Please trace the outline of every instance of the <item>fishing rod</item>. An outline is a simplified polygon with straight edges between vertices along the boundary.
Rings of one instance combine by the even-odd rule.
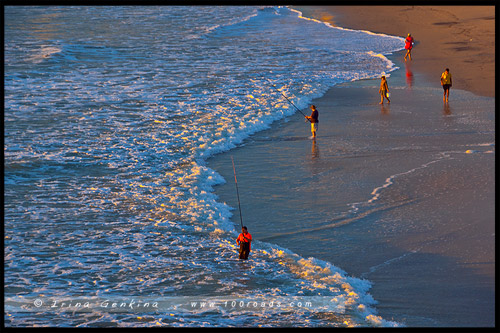
[[[275,89],[277,91],[293,106],[307,119],[311,122],[311,121],[296,105],[292,102],[279,90],[276,87],[269,79],[267,79]]]
[[[233,171],[235,180],[236,192],[237,192],[238,204],[240,216],[240,220],[241,226],[243,229],[242,215],[240,201],[238,188],[236,174],[234,160],[232,156],[231,156],[233,168]]]

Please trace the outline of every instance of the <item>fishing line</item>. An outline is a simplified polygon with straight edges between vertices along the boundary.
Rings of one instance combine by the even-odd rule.
[[[236,191],[238,200],[238,205],[239,209],[240,219],[241,226],[243,229],[242,215],[240,201],[238,188],[236,174],[234,160],[232,156],[231,157],[233,167],[233,171],[235,180]]]
[[[281,94],[289,103],[293,106],[307,119],[311,122],[311,120],[307,118],[307,116],[292,102],[279,90],[277,88],[270,80],[266,78],[271,84],[275,90]]]

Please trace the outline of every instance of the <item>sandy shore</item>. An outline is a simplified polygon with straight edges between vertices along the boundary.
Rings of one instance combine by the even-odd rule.
[[[425,74],[430,81],[439,85],[440,74],[448,67],[453,75],[453,88],[467,90],[483,96],[495,97],[495,6],[295,6],[307,17],[312,17],[342,27],[377,32],[404,37],[410,32],[415,39],[415,46],[412,52],[412,63],[413,69]]]
[[[306,258],[313,257],[330,262],[356,277],[365,278],[374,283],[370,292],[379,303],[377,310],[384,319],[396,321],[408,326],[431,326],[482,327],[495,325],[495,228],[494,224],[495,162],[494,99],[458,89],[458,81],[451,92],[449,104],[443,104],[439,81],[440,67],[437,82],[418,69],[423,56],[416,53],[412,63],[403,63],[404,50],[389,57],[400,68],[389,76],[392,104],[379,105],[378,80],[364,80],[340,85],[331,89],[321,98],[314,101],[320,112],[320,128],[317,140],[311,141],[309,129],[299,114],[274,124],[272,129],[255,134],[239,148],[212,158],[207,162],[229,182],[215,188],[220,200],[236,208],[230,154],[237,165],[243,216],[254,239],[283,246]],[[377,31],[367,24],[358,28]],[[328,10],[321,15],[334,15]]]
[[[215,188],[221,202],[237,207],[232,179],[231,154],[237,166],[243,217],[255,240],[272,243],[289,249],[305,258],[312,257],[327,261],[345,270],[353,276],[367,279],[374,284],[370,292],[379,303],[377,310],[382,317],[411,327],[432,326],[481,327],[494,325],[495,261],[495,205],[494,100],[481,98],[464,91],[454,91],[453,100],[447,107],[443,105],[440,88],[429,91],[423,78],[415,72],[411,90],[406,88],[405,71],[393,72],[390,78],[393,101],[390,106],[378,104],[378,81],[371,80],[354,82],[332,88],[325,96],[314,101],[320,112],[320,128],[317,141],[310,140],[308,127],[299,114],[273,125],[272,129],[258,133],[245,142],[244,146],[211,158],[207,163],[229,182]]]
[[[374,284],[370,292],[379,303],[377,310],[384,319],[396,321],[410,327],[432,326],[481,327],[494,325],[495,261],[495,208],[494,100],[479,97],[464,91],[454,91],[454,100],[447,106],[443,105],[440,88],[429,91],[423,77],[415,73],[412,89],[408,89],[405,71],[393,72],[390,78],[393,102],[389,105],[378,106],[378,81],[371,80],[354,82],[334,87],[323,97],[314,101],[320,112],[320,131],[316,141],[309,140],[309,129],[299,114],[275,124],[272,129],[255,134],[241,147],[209,159],[209,166],[221,174],[229,182],[215,188],[220,200],[236,208],[230,154],[237,164],[243,217],[255,239],[285,247],[306,258],[312,257],[327,261],[345,270],[353,276],[367,279]]]

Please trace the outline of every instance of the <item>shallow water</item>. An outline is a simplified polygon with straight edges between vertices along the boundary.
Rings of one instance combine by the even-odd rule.
[[[297,12],[277,7],[35,7],[9,6],[5,8],[5,174],[5,268],[6,326],[311,326],[394,325],[372,314],[375,302],[368,293],[369,281],[348,277],[344,271],[327,262],[303,258],[270,242],[255,242],[252,260],[244,264],[235,261],[238,223],[232,215],[233,208],[219,201],[212,188],[227,181],[204,163],[209,156],[232,149],[249,136],[297,112],[272,85],[301,108],[337,83],[379,76],[396,68],[384,55],[402,48],[402,38],[342,29],[299,17]],[[346,307],[326,314],[320,309],[294,309],[274,318],[273,311],[245,313],[217,310],[199,313],[172,308],[171,297],[240,297],[242,290],[248,300],[259,297],[328,296],[337,299],[332,302]],[[131,299],[158,297],[168,303],[146,315],[98,306],[88,313],[75,306],[77,296],[101,303],[108,298]],[[71,306],[45,307],[54,302]],[[235,265],[247,265],[235,274]]]
[[[229,155],[238,161],[240,193],[243,215],[255,238],[287,248],[304,257],[313,257],[338,265],[354,276],[370,280],[373,284],[370,292],[379,303],[376,307],[381,317],[409,326],[491,326],[494,321],[494,217],[495,99],[476,96],[469,92],[454,90],[449,104],[442,104],[442,89],[415,74],[412,84],[407,83],[404,71],[394,71],[389,81],[393,97],[391,105],[379,105],[378,85],[381,80],[366,80],[338,85],[329,91],[327,95],[314,101],[320,112],[320,127],[317,140],[309,139],[309,128],[297,114],[284,121],[277,122],[272,129],[255,134],[244,142],[244,146],[209,160],[209,166],[228,179],[233,177]],[[234,185],[229,183],[215,187],[220,199],[234,206],[237,200],[231,190]]]

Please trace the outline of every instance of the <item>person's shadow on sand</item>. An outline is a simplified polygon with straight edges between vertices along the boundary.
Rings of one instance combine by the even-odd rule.
[[[448,116],[452,114],[451,109],[448,103],[443,103],[443,115]]]
[[[319,158],[320,156],[318,146],[317,147],[316,139],[313,139],[312,142],[311,155],[313,160]]]
[[[384,104],[380,104],[381,110],[381,114],[385,115],[389,115],[390,113],[390,108],[388,105],[387,108]]]

